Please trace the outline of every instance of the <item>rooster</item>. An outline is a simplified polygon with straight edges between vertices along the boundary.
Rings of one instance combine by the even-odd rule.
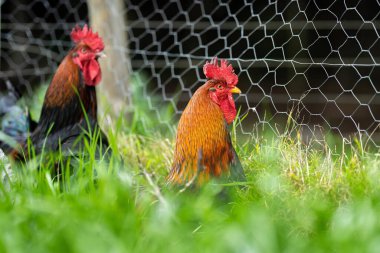
[[[101,71],[98,59],[103,55],[104,45],[103,40],[86,25],[82,28],[76,26],[71,33],[71,38],[75,45],[69,52],[59,65],[46,92],[39,121],[35,129],[31,132],[29,137],[33,145],[35,154],[40,154],[43,149],[50,151],[58,151],[77,150],[82,143],[76,139],[84,136],[84,132],[90,132],[99,129],[97,118],[97,106],[95,86],[101,81]],[[21,160],[30,158],[30,154],[28,154],[28,140],[24,138],[17,147],[10,150],[5,150],[6,153],[16,160]],[[108,145],[107,138],[100,130],[101,144]]]
[[[242,92],[236,86],[238,78],[233,69],[226,60],[222,60],[219,67],[217,57],[210,62],[206,62],[203,68],[203,72],[209,80],[196,91],[186,107],[180,119],[178,126],[174,156],[174,160],[168,178],[169,183],[180,185],[189,185],[195,182],[198,186],[214,177],[219,177],[223,175],[229,175],[231,180],[244,181],[245,177],[242,166],[236,153],[232,145],[230,135],[227,126],[232,123],[237,114],[232,94]]]

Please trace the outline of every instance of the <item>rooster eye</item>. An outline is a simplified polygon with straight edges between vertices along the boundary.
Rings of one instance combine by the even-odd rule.
[[[87,53],[87,49],[86,48],[82,48],[81,52],[85,54]]]
[[[222,89],[222,85],[219,84],[217,87],[218,89]]]

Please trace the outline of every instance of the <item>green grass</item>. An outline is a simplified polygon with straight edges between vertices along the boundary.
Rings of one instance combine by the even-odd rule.
[[[152,125],[150,116],[145,111],[140,113],[132,120],[136,130],[131,130],[130,125],[118,126],[119,131],[109,133],[114,155],[109,163],[97,160],[91,155],[81,157],[75,171],[66,170],[62,178],[52,178],[50,163],[42,159],[36,159],[25,166],[13,166],[10,177],[0,181],[0,252],[227,252],[378,252],[379,247],[380,223],[378,217],[380,210],[380,155],[375,151],[363,146],[360,140],[351,145],[341,144],[339,138],[336,146],[323,141],[303,143],[295,127],[280,136],[255,131],[250,138],[233,134],[233,139],[247,176],[248,182],[238,185],[213,181],[198,190],[167,187],[165,180],[173,157],[174,134],[163,134],[159,131],[143,131],[136,123],[145,120]],[[0,171],[9,173],[9,161],[0,160]],[[88,154],[94,154],[95,147],[88,144]]]
[[[15,169],[11,178],[0,185],[0,226],[3,231],[0,236],[0,252],[304,252],[376,252],[378,248],[380,225],[377,217],[380,210],[380,159],[377,154],[364,151],[359,147],[347,145],[350,150],[349,154],[334,154],[328,146],[316,148],[303,144],[297,138],[293,139],[286,136],[280,138],[256,137],[239,144],[237,149],[247,174],[248,182],[242,187],[212,182],[198,191],[169,188],[165,182],[173,152],[173,138],[160,137],[159,133],[149,136],[132,133],[119,133],[117,137],[111,137],[111,142],[123,159],[123,163],[116,158],[107,167],[96,161],[88,161],[83,158],[83,164],[76,168],[81,173],[58,180],[51,179],[50,167],[44,166],[39,171],[34,164]]]

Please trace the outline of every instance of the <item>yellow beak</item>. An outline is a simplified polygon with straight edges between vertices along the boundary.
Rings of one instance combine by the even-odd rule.
[[[104,58],[107,57],[105,53],[101,52],[97,52],[99,53],[96,53],[96,57],[100,58]]]
[[[239,88],[235,87],[230,90],[231,93],[235,93],[240,94],[241,92],[241,90]]]

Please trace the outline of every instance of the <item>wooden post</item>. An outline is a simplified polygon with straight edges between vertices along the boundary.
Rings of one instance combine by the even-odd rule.
[[[101,84],[97,86],[99,107],[99,115],[101,120],[106,120],[106,124],[110,123],[119,117],[121,113],[126,112],[126,108],[131,107],[131,100],[129,88],[129,79],[127,47],[127,36],[125,14],[125,6],[123,0],[88,0],[89,15],[92,29],[97,32],[103,38],[105,45],[104,53],[108,56],[99,60],[102,70],[102,79]],[[104,114],[111,115],[111,117],[102,118]],[[127,114],[123,116],[128,117]]]

